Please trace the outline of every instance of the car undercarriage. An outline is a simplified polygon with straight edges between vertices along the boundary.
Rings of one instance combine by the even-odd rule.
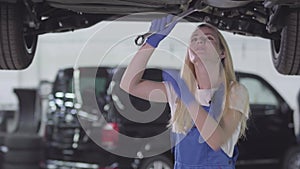
[[[221,30],[248,36],[255,36],[270,39],[274,66],[280,73],[284,74],[295,75],[300,74],[300,52],[296,49],[300,48],[300,43],[296,43],[300,38],[300,24],[300,2],[296,0],[189,0],[146,0],[142,1],[134,0],[58,0],[0,0],[1,20],[2,23],[7,22],[8,30],[1,28],[1,34],[14,34],[12,41],[20,41],[19,47],[14,44],[10,43],[9,37],[0,39],[1,43],[3,43],[2,52],[0,56],[0,69],[23,69],[29,66],[33,59],[37,42],[38,36],[39,35],[51,32],[66,32],[89,27],[102,21],[113,21],[124,16],[129,21],[150,21],[154,18],[158,17],[159,12],[161,15],[168,14],[177,15],[186,10],[192,7],[197,3],[202,4],[196,7],[202,10],[199,12],[195,12],[185,18],[186,21],[193,22],[207,22]],[[4,52],[11,50],[7,45],[16,48],[16,52]]]

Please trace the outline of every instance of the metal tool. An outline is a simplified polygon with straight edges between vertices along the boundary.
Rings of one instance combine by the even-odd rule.
[[[177,22],[187,16],[197,11],[198,12],[205,10],[207,8],[201,8],[203,9],[198,8],[201,6],[200,2],[202,1],[197,1],[194,6],[183,12],[178,15],[179,16],[174,17],[173,21],[165,26],[166,27],[167,27],[171,24],[175,22]],[[142,46],[140,45],[144,44],[146,38],[156,33],[157,32],[149,32],[145,33],[141,35],[137,36],[136,40],[135,38],[135,44],[138,46]]]

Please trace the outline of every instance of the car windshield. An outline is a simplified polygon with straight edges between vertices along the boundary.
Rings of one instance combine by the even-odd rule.
[[[83,104],[92,105],[94,102],[95,99],[99,105],[100,104],[105,101],[97,98],[104,98],[104,95],[105,97],[108,86],[109,78],[108,73],[108,69],[104,68],[82,68],[80,69],[79,82],[79,87],[81,96],[83,103]],[[75,98],[75,79],[73,75],[74,72],[73,69],[64,69],[59,72],[55,81],[53,89],[53,93],[54,97],[63,97],[65,101],[71,101],[73,102]]]
[[[103,94],[101,93],[106,93],[107,87],[106,82],[107,84],[107,78],[105,77],[81,77],[79,87],[80,85],[80,91],[83,92],[87,90],[90,90],[95,89],[95,95],[97,96]],[[68,87],[67,92],[74,93],[74,82],[73,84],[74,79],[72,77],[72,82],[71,80],[68,84]]]

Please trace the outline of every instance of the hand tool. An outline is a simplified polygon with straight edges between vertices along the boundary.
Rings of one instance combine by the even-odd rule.
[[[193,5],[194,6],[181,13],[177,16],[174,17],[173,21],[165,26],[166,27],[167,27],[174,22],[177,22],[183,18],[197,11],[198,12],[205,10],[207,8],[200,8],[202,5],[200,0],[199,0]],[[146,38],[152,35],[153,34],[157,33],[155,32],[147,32],[147,33],[137,36],[136,40],[135,38],[135,44],[138,46],[142,46],[140,45],[144,44]]]

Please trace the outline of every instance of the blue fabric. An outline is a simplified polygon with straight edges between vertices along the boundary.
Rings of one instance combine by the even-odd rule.
[[[193,94],[190,91],[184,80],[180,77],[179,72],[175,70],[163,70],[162,73],[163,81],[169,82],[172,86],[174,90],[178,96],[185,105],[188,105],[193,102],[196,101]]]
[[[239,154],[237,146],[235,146],[234,153],[232,158],[228,157],[228,155],[221,150],[215,151],[211,148],[209,146],[205,141],[201,142],[202,137],[200,133],[196,127],[192,127],[186,135],[182,134],[172,133],[173,138],[175,143],[174,152],[175,156],[175,160],[174,169],[235,169],[235,165]],[[209,112],[210,107],[203,106],[204,109]]]
[[[185,134],[171,133],[171,142],[173,147],[173,151],[175,156],[175,160],[174,169],[235,169],[235,165],[239,154],[237,146],[235,146],[234,150],[233,157],[229,157],[222,149],[215,151],[208,145],[201,135],[195,125]],[[174,90],[184,103],[187,104],[190,102],[195,100],[193,95],[191,94],[183,80],[180,77],[178,71],[163,70],[163,80],[171,84]],[[221,84],[218,90],[214,94],[210,106],[202,106],[204,110],[206,110],[210,116],[217,120],[223,110],[222,110],[223,98],[225,90],[224,84]]]

